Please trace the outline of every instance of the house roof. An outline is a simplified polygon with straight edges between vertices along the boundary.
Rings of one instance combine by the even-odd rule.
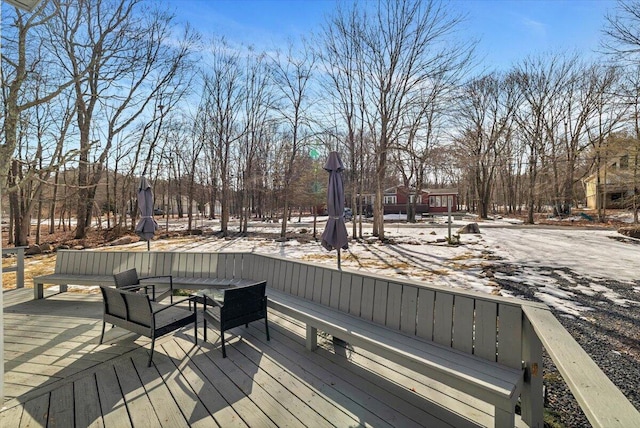
[[[459,193],[458,189],[450,188],[444,188],[440,189],[427,189],[424,191],[430,195],[439,195],[446,194],[448,195],[453,194],[457,195]]]
[[[459,194],[458,189],[452,188],[439,188],[435,189],[421,189],[421,193],[431,195],[442,195],[444,194],[449,195],[453,194],[455,195]],[[407,188],[401,184],[397,186],[391,187],[384,190],[384,195],[396,195],[398,189],[400,188],[404,189],[408,193],[415,194],[415,188]]]

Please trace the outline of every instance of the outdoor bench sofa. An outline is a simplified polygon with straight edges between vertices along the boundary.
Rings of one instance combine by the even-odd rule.
[[[60,292],[67,291],[67,285],[90,286],[109,285],[116,286],[114,275],[134,268],[141,277],[141,285],[153,284],[167,290],[171,283],[172,289],[189,289],[218,288],[248,284],[252,282],[233,277],[233,257],[226,257],[211,253],[198,253],[115,251],[61,250],[56,253],[55,273],[34,277],[34,299],[44,298],[44,284],[60,285]]]
[[[263,275],[269,285],[267,292],[269,307],[306,324],[306,346],[311,351],[316,349],[319,330],[380,356],[494,406],[494,423],[496,427],[513,427],[515,422],[515,409],[522,392],[532,390],[524,388],[525,375],[531,380],[522,359],[522,312],[514,305],[510,305],[508,299],[493,298],[487,295],[452,291],[444,288],[427,288],[411,282],[352,271],[341,271],[328,267],[267,256],[256,255],[251,263],[250,276]],[[539,397],[528,397],[524,412],[532,413],[531,405],[539,405],[540,418],[542,414],[542,396],[540,383]],[[454,413],[466,407],[466,403],[460,402],[460,408],[450,408]]]
[[[307,348],[311,351],[317,349],[317,329],[373,353],[451,387],[460,390],[495,406],[495,427],[513,427],[516,404],[520,394],[523,382],[523,370],[513,368],[483,359],[464,352],[394,330],[305,299],[269,289],[269,303],[271,308],[306,323],[306,338]]]
[[[492,419],[497,427],[513,427],[517,400],[521,397],[522,420],[530,426],[540,426],[543,412],[542,381],[542,345],[525,320],[521,302],[511,299],[353,271],[252,253],[128,252],[74,251],[59,251],[55,274],[34,279],[36,298],[42,297],[42,283],[112,284],[114,272],[135,267],[143,275],[173,275],[174,288],[187,287],[221,287],[266,281],[269,307],[306,324],[306,344],[311,351],[317,347],[317,330],[322,331],[419,373],[493,406],[495,412]],[[462,415],[469,406],[461,398],[457,404],[449,405],[447,411]],[[547,308],[540,304],[530,303],[535,307]]]

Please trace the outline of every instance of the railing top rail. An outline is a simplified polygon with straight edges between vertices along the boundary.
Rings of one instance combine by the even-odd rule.
[[[2,248],[2,254],[10,254],[17,253],[23,251],[29,247],[25,246],[19,246],[17,247],[8,247]]]
[[[592,426],[605,428],[638,426],[640,422],[640,413],[589,356],[555,317],[550,310],[532,307],[524,307],[523,311],[531,323],[536,333],[581,407]]]

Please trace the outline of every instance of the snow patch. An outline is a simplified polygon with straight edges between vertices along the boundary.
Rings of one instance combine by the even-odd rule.
[[[564,298],[551,295],[552,294],[536,292],[535,294],[536,298],[540,299],[544,303],[562,313],[579,318],[581,317],[583,312],[589,311],[593,311],[593,308],[587,307],[582,305],[578,303]]]

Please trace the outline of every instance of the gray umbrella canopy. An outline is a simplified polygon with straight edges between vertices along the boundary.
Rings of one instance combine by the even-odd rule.
[[[336,248],[338,255],[338,268],[340,268],[340,249],[348,249],[348,237],[344,217],[344,188],[341,174],[344,168],[339,156],[337,152],[331,152],[324,167],[329,173],[328,189],[327,194],[327,209],[329,217],[323,234],[321,243],[324,248],[330,251]]]
[[[138,190],[138,206],[140,211],[141,217],[135,228],[136,233],[143,239],[147,241],[147,247],[150,249],[149,241],[153,238],[155,232],[159,227],[153,216],[153,194],[148,180],[143,175]]]

